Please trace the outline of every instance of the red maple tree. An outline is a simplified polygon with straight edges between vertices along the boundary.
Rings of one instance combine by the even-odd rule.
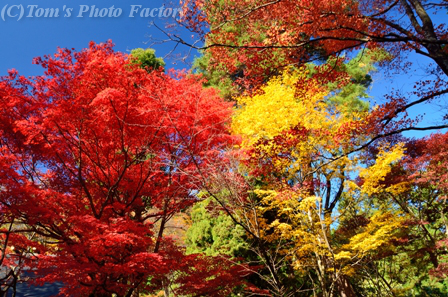
[[[197,77],[157,71],[149,73],[129,63],[127,55],[114,52],[110,42],[103,44],[91,43],[89,48],[79,52],[60,48],[55,55],[36,59],[35,63],[45,68],[44,76],[25,78],[13,70],[0,81],[0,194],[2,265],[14,265],[14,255],[23,254],[27,265],[37,271],[37,282],[62,282],[64,287],[61,293],[79,296],[112,296],[130,296],[139,289],[155,290],[166,289],[170,276],[183,291],[195,294],[195,288],[200,288],[200,293],[212,296],[221,294],[239,282],[240,269],[228,267],[233,273],[228,272],[225,264],[209,269],[214,272],[191,279],[187,277],[195,265],[203,266],[216,260],[186,254],[173,241],[163,236],[166,221],[196,201],[194,192],[200,190],[203,173],[200,169],[220,157],[223,148],[233,142],[227,131],[227,124],[231,110],[230,104],[223,101],[213,89],[203,89]],[[207,293],[203,285],[206,280],[209,285]]]
[[[350,83],[343,71],[338,71],[338,65],[355,51],[361,51],[366,54],[365,49],[380,49],[389,52],[389,59],[382,61],[389,70],[404,72],[416,63],[416,59],[408,57],[410,52],[416,53],[418,57],[427,57],[423,61],[426,75],[413,86],[413,90],[403,94],[389,94],[385,97],[386,102],[374,116],[386,130],[374,133],[386,134],[393,130],[399,133],[401,129],[416,130],[426,130],[446,128],[446,118],[440,119],[438,124],[430,127],[416,128],[415,123],[393,127],[394,121],[404,117],[409,109],[418,105],[433,101],[448,93],[448,30],[444,20],[448,4],[446,0],[429,1],[419,0],[395,0],[391,1],[375,0],[350,1],[344,0],[331,1],[311,0],[300,1],[286,0],[184,0],[183,5],[183,25],[199,33],[205,42],[202,48],[190,43],[180,36],[170,35],[173,41],[201,49],[207,54],[206,70],[211,73],[228,74],[230,80],[238,85],[238,90],[253,90],[264,84],[270,77],[277,75],[285,68],[298,66],[317,60],[321,62],[330,59],[333,63],[320,65],[316,70],[323,81]]]
[[[186,26],[207,37],[204,49],[212,51],[213,58],[211,63],[215,68],[221,62],[231,71],[240,65],[244,67],[245,76],[258,75],[262,73],[272,72],[274,68],[300,64],[321,56],[329,56],[364,47],[383,47],[396,56],[411,50],[433,60],[444,74],[448,75],[447,52],[447,26],[439,21],[439,17],[443,18],[447,4],[445,0],[440,0],[431,2],[418,0],[400,0],[392,1],[374,0],[350,1],[346,0],[328,1],[307,0],[298,2],[290,0],[228,0],[224,1],[184,0],[183,5],[183,20]],[[186,43],[180,36],[172,36],[173,40]]]

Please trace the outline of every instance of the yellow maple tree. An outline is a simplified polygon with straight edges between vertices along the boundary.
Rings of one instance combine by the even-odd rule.
[[[393,163],[403,157],[404,149],[402,144],[380,151],[373,166],[360,166],[360,155],[351,153],[358,144],[372,136],[360,133],[363,122],[369,114],[365,111],[350,111],[328,103],[332,95],[332,90],[316,81],[305,68],[288,70],[268,82],[254,95],[237,98],[238,106],[233,119],[232,131],[242,137],[241,149],[246,152],[245,167],[261,181],[253,192],[259,202],[256,208],[260,238],[276,247],[276,253],[283,255],[283,260],[304,276],[311,271],[316,272],[324,296],[331,296],[333,290],[348,290],[344,278],[353,276],[363,259],[368,255],[386,247],[403,225],[404,217],[395,209],[378,209],[364,213],[367,223],[359,228],[348,238],[344,238],[345,243],[335,241],[334,233],[340,222],[344,221],[344,212],[335,210],[341,199],[348,203],[358,204],[370,195],[382,192],[397,193],[406,188],[405,184],[385,186],[383,182]],[[357,178],[363,180],[361,184],[356,182]]]

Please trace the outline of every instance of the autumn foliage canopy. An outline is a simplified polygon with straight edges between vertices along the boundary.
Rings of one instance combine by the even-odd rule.
[[[430,124],[408,114],[412,108],[436,102],[444,108],[443,96],[448,94],[448,38],[446,24],[436,24],[436,18],[448,5],[446,1],[399,0],[395,1],[185,0],[181,23],[204,39],[201,54],[190,73],[165,71],[163,59],[156,58],[153,50],[133,50],[130,55],[115,52],[111,43],[93,44],[79,52],[61,48],[53,55],[34,60],[45,69],[44,75],[26,78],[14,70],[0,79],[0,260],[0,294],[14,289],[24,274],[32,274],[31,284],[61,283],[61,296],[181,296],[312,296],[335,297],[376,296],[446,296],[448,292],[448,169],[448,152],[447,115]],[[429,58],[428,71],[404,92],[394,90],[376,102],[368,96],[374,73],[412,70],[412,61],[406,60],[409,52]],[[408,138],[401,133],[412,131],[438,132],[418,139]],[[180,35],[166,34],[175,42],[188,44]]]
[[[0,149],[0,196],[1,224],[15,233],[3,233],[3,239],[7,236],[6,256],[2,265],[14,265],[14,261],[25,261],[26,265],[45,271],[37,282],[64,282],[63,293],[80,295],[116,293],[120,296],[128,296],[139,286],[152,290],[159,289],[169,273],[176,273],[181,280],[184,272],[206,260],[219,281],[213,286],[214,281],[199,275],[180,286],[179,290],[186,292],[197,283],[210,284],[201,290],[215,290],[219,286],[223,292],[230,279],[219,279],[224,268],[213,268],[213,259],[202,259],[193,255],[186,256],[181,248],[163,236],[163,221],[195,202],[193,192],[200,187],[198,176],[202,167],[219,158],[221,150],[232,142],[227,126],[231,109],[212,89],[203,90],[200,79],[179,74],[165,74],[159,71],[148,72],[129,63],[127,56],[113,51],[111,43],[92,45],[79,53],[61,48],[55,55],[34,61],[46,69],[43,76],[26,79],[14,71],[1,80]],[[24,259],[7,256],[12,246]],[[191,272],[195,275],[206,271]]]

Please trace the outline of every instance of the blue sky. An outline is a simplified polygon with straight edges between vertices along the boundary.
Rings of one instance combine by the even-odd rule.
[[[0,34],[0,75],[5,75],[8,69],[15,68],[24,76],[41,74],[41,68],[31,64],[33,58],[47,54],[53,54],[57,47],[75,48],[77,50],[87,47],[90,41],[101,42],[111,39],[115,44],[115,49],[124,52],[140,47],[145,48],[150,47],[155,48],[157,56],[165,56],[174,48],[175,44],[169,43],[152,45],[152,40],[164,38],[163,34],[153,26],[149,27],[150,22],[154,21],[158,26],[164,27],[175,22],[172,18],[159,18],[157,13],[154,18],[141,17],[139,13],[145,8],[159,8],[163,6],[164,0],[103,1],[105,0],[62,1],[50,0],[11,0],[7,2],[1,1],[0,10],[4,17],[0,18],[1,27]],[[121,8],[123,13],[118,17],[94,17],[89,15],[92,10],[92,5],[99,9],[107,8],[109,13],[109,7]],[[36,17],[39,8],[59,8],[59,17]],[[165,59],[169,67],[182,68],[189,66],[178,62],[175,56]],[[22,18],[18,20],[20,10],[17,6],[9,8],[13,5],[22,5],[24,12]],[[182,57],[188,49],[184,47],[175,52]],[[140,9],[130,18],[131,5],[136,5],[133,9]],[[165,8],[180,7],[174,3],[165,4]],[[66,17],[68,8],[72,8],[71,17]],[[79,17],[80,10],[88,10]]]
[[[420,99],[409,93],[414,90],[414,86],[417,81],[428,79],[436,79],[430,75],[431,66],[433,68],[433,61],[425,56],[411,52],[406,53],[408,61],[412,62],[412,66],[406,71],[395,69],[388,74],[381,70],[373,74],[373,82],[370,87],[369,95],[371,96],[371,105],[386,103],[388,99],[385,95],[397,92],[401,94],[411,102]],[[440,96],[440,97],[433,101],[428,103],[416,105],[408,110],[408,114],[409,118],[423,117],[422,119],[416,126],[420,127],[431,126],[436,126],[442,123],[441,119],[448,113],[448,96]],[[438,132],[446,132],[446,129],[439,131],[434,130],[428,131],[408,131],[403,134],[407,137],[423,137]]]
[[[166,56],[176,45],[171,42],[153,45],[153,41],[165,38],[164,34],[149,23],[154,22],[160,27],[164,28],[175,23],[172,18],[156,17],[143,17],[139,14],[144,8],[157,9],[163,6],[173,8],[179,7],[178,2],[170,3],[163,0],[135,0],[131,1],[119,0],[108,1],[104,0],[60,1],[52,0],[12,0],[0,4],[0,21],[1,25],[0,36],[0,76],[6,74],[8,69],[16,68],[24,76],[43,74],[40,66],[32,65],[32,58],[54,53],[57,47],[75,48],[77,50],[87,47],[90,41],[101,42],[111,39],[115,44],[115,49],[124,52],[140,47],[144,48],[151,47],[156,49],[156,55],[164,57],[168,67],[180,69],[189,68],[190,64],[181,63],[180,59],[186,56],[189,49],[185,47],[178,47],[174,55]],[[414,67],[410,73],[400,73],[390,78],[386,77],[381,71],[375,74],[370,94],[373,98],[373,102],[384,103],[384,95],[395,89],[405,92],[412,89],[413,82],[427,75],[426,67],[429,60],[421,55],[410,55],[410,60],[414,61]],[[410,111],[411,115],[425,114],[425,121],[420,125],[431,125],[436,123],[436,118],[440,119],[440,114],[446,113],[447,99],[443,98],[438,104],[419,106]],[[112,7],[122,10],[121,15],[117,17],[91,17],[90,13],[93,9],[93,5],[98,9],[108,9]],[[59,9],[59,17],[36,17],[39,8],[48,8]],[[427,136],[428,132],[406,133],[407,136]],[[182,36],[189,41],[193,41],[191,34],[183,32]],[[19,11],[18,4],[23,8],[23,17],[19,20]],[[139,10],[130,17],[132,5]],[[71,17],[66,17],[68,8],[72,8]],[[79,18],[81,9],[88,10]],[[191,61],[196,52],[192,53],[187,61]]]

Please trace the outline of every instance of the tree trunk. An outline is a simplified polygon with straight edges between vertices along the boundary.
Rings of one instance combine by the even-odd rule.
[[[352,286],[345,275],[340,275],[336,281],[336,286],[339,293],[341,297],[357,297],[357,296]]]

